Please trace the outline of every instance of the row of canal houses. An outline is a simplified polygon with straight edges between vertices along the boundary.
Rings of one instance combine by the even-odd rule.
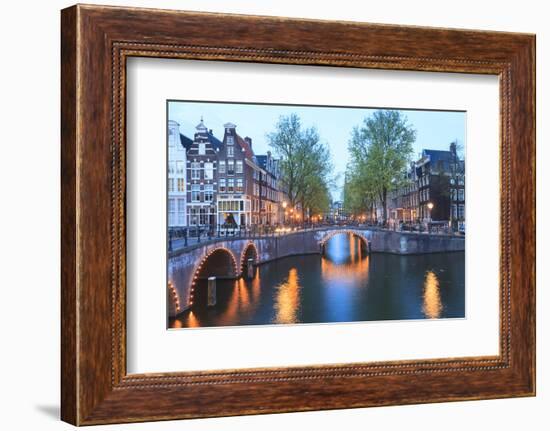
[[[272,226],[283,222],[284,212],[282,203],[284,199],[280,177],[279,161],[268,152],[264,155],[254,155],[251,137],[242,138],[237,132],[237,125],[230,123],[224,124],[224,134],[221,140],[215,137],[211,129],[207,129],[202,117],[192,140],[181,133],[179,123],[170,119],[168,123],[168,225],[171,229],[186,227],[197,227],[210,230],[240,228],[262,225]]]
[[[388,198],[388,219],[390,224],[399,223],[438,223],[449,226],[456,230],[465,231],[465,161],[458,156],[456,143],[449,144],[449,150],[440,150],[424,149],[417,160],[411,163],[402,186],[390,192]],[[376,216],[379,221],[382,217],[383,207],[379,203],[376,207]]]

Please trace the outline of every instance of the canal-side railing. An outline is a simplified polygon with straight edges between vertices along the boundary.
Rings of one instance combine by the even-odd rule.
[[[195,228],[188,228],[177,231],[170,231],[168,237],[168,253],[169,257],[180,255],[182,253],[188,251],[207,245],[230,241],[241,240],[245,240],[264,239],[294,235],[306,232],[350,229],[353,230],[388,232],[395,232],[402,235],[424,237],[424,236],[444,238],[464,238],[464,234],[435,231],[413,231],[392,229],[369,225],[323,225],[316,224],[312,225],[303,225],[299,227],[272,228],[266,227],[260,228],[224,230],[220,229],[215,232],[206,229],[202,230]]]

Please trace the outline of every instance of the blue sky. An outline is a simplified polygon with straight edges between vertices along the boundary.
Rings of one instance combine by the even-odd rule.
[[[243,137],[248,136],[252,138],[254,153],[263,155],[270,149],[266,135],[272,131],[280,116],[285,116],[295,113],[299,115],[305,127],[316,127],[322,140],[328,144],[331,152],[335,175],[339,175],[339,187],[332,191],[333,199],[340,199],[340,189],[343,182],[343,176],[348,160],[347,146],[353,127],[362,124],[363,120],[379,108],[353,108],[288,105],[269,105],[205,102],[188,102],[170,101],[168,107],[169,119],[177,121],[180,125],[180,132],[193,139],[195,127],[203,116],[205,124],[219,139],[223,138],[223,124],[231,122],[237,125],[237,132]],[[417,130],[417,139],[413,146],[415,157],[424,149],[448,149],[450,142],[456,140],[465,147],[466,112],[402,110],[411,126]]]

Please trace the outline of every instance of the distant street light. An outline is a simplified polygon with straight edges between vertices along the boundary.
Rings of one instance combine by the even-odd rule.
[[[434,206],[435,205],[431,202],[430,201],[427,205],[427,206],[429,210],[429,221],[431,224],[432,220],[432,210]],[[431,227],[429,224],[428,229],[429,234],[431,231]]]

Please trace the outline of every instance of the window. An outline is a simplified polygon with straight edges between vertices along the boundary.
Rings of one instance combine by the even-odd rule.
[[[213,201],[213,190],[214,192],[213,185],[211,184],[206,184],[204,187],[204,200],[205,202],[209,202]]]
[[[200,163],[198,162],[192,162],[191,165],[191,177],[193,180],[197,180],[200,179]]]
[[[200,223],[201,225],[205,225],[208,224],[208,213],[207,208],[201,207],[200,210]]]
[[[176,164],[176,171],[178,174],[182,174],[184,171],[184,165],[183,161],[177,161]]]
[[[174,190],[174,179],[168,179],[168,190],[169,192],[173,192]]]
[[[464,201],[464,189],[459,189],[458,194],[458,200],[460,201]]]
[[[236,184],[236,191],[239,192],[243,192],[243,180],[242,178],[238,178]]]
[[[236,163],[236,173],[238,174],[242,174],[243,172],[243,161],[241,160],[237,160]]]
[[[450,180],[450,184],[453,185],[455,184],[455,182],[454,178],[451,178]]]
[[[192,225],[197,225],[198,223],[198,209],[196,208],[192,208],[190,209],[190,213],[189,224]]]
[[[457,197],[457,191],[456,189],[452,189],[451,194],[451,199],[454,201],[456,201]]]
[[[201,155],[205,155],[206,151],[206,144],[204,143],[199,143],[198,150],[198,154]]]
[[[173,199],[169,199],[168,202],[169,221],[169,225],[174,225],[175,223],[175,214],[176,210],[175,205],[175,200]]]
[[[233,178],[229,178],[227,181],[227,188],[228,192],[233,192],[234,190],[234,180]]]
[[[457,206],[456,204],[452,204],[451,207],[451,211],[452,217],[453,219],[457,219]]]
[[[226,190],[226,179],[224,178],[220,178],[219,181],[219,191],[221,192],[225,192]]]
[[[464,179],[465,178],[461,177],[458,179],[458,184],[460,185],[464,185]]]
[[[219,164],[219,174],[225,174],[226,170],[226,166],[225,161],[220,161]]]
[[[232,146],[228,146],[227,149],[227,156],[229,157],[233,157],[234,155],[234,147]]]
[[[168,170],[169,174],[173,174],[174,172],[174,162],[169,162]]]
[[[174,139],[168,139],[169,145],[169,147],[173,147],[175,142],[174,143]],[[170,129],[168,130],[169,136],[173,136],[175,134],[173,129],[168,128]]]
[[[227,145],[233,145],[234,143],[234,137],[232,136],[228,136],[226,141],[227,143]]]
[[[180,225],[184,225],[185,223],[185,199],[178,199],[178,205],[177,224]]]
[[[207,180],[212,180],[213,178],[213,163],[211,162],[205,162],[204,165],[204,179]]]
[[[465,208],[464,204],[459,204],[458,207],[458,218],[460,219],[464,219],[465,215]]]
[[[192,185],[191,186],[191,200],[197,202],[195,201],[200,201],[200,185],[196,184]]]
[[[185,187],[184,180],[183,178],[178,178],[177,181],[177,191],[179,192],[183,192],[185,191]]]
[[[228,160],[227,163],[227,174],[229,175],[233,175],[234,173],[234,160]]]

